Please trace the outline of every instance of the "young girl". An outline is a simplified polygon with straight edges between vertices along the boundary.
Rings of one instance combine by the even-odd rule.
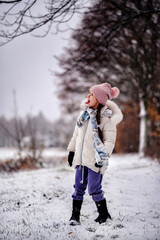
[[[76,126],[74,131],[73,136],[68,146],[69,153],[68,158],[68,162],[71,167],[73,162],[76,169],[75,180],[75,184],[74,186],[75,190],[72,196],[73,200],[73,206],[72,215],[70,219],[70,225],[75,225],[80,224],[80,212],[85,192],[88,184],[88,191],[92,198],[95,202],[99,215],[95,220],[101,224],[111,217],[108,211],[106,201],[103,194],[102,189],[102,180],[104,173],[107,168],[108,164],[108,160],[113,150],[115,144],[116,136],[116,125],[122,120],[123,116],[120,109],[118,107],[114,102],[110,101],[112,98],[116,98],[119,94],[119,89],[115,87],[111,88],[111,85],[107,83],[104,83],[99,85],[95,85],[90,88],[87,98],[81,105],[82,110],[78,118]]]

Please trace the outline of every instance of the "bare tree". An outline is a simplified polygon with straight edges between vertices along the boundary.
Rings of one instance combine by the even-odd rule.
[[[160,0],[132,1],[134,0],[121,0],[117,2],[116,0],[104,1],[99,0],[91,7],[91,11],[85,14],[80,27],[74,32],[72,37],[75,43],[73,47],[67,49],[65,54],[59,58],[59,63],[64,71],[58,75],[60,78],[59,86],[61,91],[59,96],[62,100],[63,105],[67,110],[71,109],[74,111],[73,105],[65,106],[66,101],[73,92],[78,95],[87,90],[88,86],[100,82],[108,81],[114,85],[119,85],[123,94],[123,100],[129,99],[140,103],[140,113],[142,134],[140,138],[140,151],[142,154],[147,146],[147,133],[148,121],[147,117],[148,105],[148,101],[157,95],[159,95],[157,86],[160,82],[154,77],[158,67],[160,47]]]
[[[22,164],[26,164],[29,167],[35,167],[38,162],[41,158],[44,147],[42,143],[38,140],[37,136],[36,125],[35,126],[30,115],[27,119],[27,124],[24,123],[18,116],[17,104],[16,99],[16,92],[14,89],[13,93],[14,109],[14,131],[11,131],[5,123],[4,121],[0,121],[0,127],[2,131],[12,139],[15,143],[15,144],[17,151],[18,159],[13,159],[13,162],[11,162],[12,168],[21,167]]]
[[[95,9],[89,7],[91,3],[93,5],[98,1],[80,0],[47,0],[41,3],[36,0],[14,0],[12,1],[0,1],[1,6],[0,11],[1,29],[0,31],[1,45],[5,44],[11,41],[15,38],[19,36],[33,32],[38,29],[43,28],[45,32],[40,36],[42,37],[46,36],[51,30],[53,25],[56,27],[56,31],[59,31],[60,24],[68,22],[76,12],[82,14],[86,9],[86,13],[90,13],[99,14],[102,7]],[[111,7],[115,12],[116,9],[125,10],[125,15],[123,11],[123,16],[119,16],[118,21],[113,18],[110,22],[110,27],[103,34],[101,40],[106,39],[108,43],[121,29],[136,19],[147,16],[149,14],[160,14],[160,9],[158,1],[154,8],[152,8],[152,1],[138,0],[134,1],[134,3],[131,1],[119,0],[121,1],[114,0],[110,0],[106,8],[105,5],[107,1],[101,0],[99,4],[104,7],[103,12],[107,11],[108,7]],[[142,8],[147,2],[148,8]],[[135,9],[135,5],[138,6]]]
[[[34,36],[39,36],[44,37],[51,31],[53,24],[55,27],[54,32],[59,31],[60,24],[66,23],[71,19],[75,12],[79,12],[79,13],[83,12],[88,1],[86,0],[49,0],[45,1],[29,0],[14,0],[12,1],[0,1],[1,8],[0,9],[0,19],[1,29],[0,31],[1,45],[5,44],[11,41],[16,37],[36,31],[36,35]],[[37,30],[41,28],[44,30],[42,35],[38,34]]]

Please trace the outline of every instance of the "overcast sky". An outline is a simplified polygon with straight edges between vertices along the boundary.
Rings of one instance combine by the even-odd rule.
[[[29,35],[22,36],[16,39],[4,46],[0,47],[0,116],[5,116],[8,118],[12,117],[14,113],[13,100],[13,89],[16,90],[17,98],[18,112],[20,116],[24,116],[30,112],[35,116],[41,110],[48,119],[53,121],[60,116],[59,102],[55,95],[55,91],[57,91],[54,81],[54,77],[50,75],[49,69],[53,70],[57,70],[58,66],[56,61],[52,55],[60,55],[63,51],[64,46],[68,46],[71,42],[64,39],[69,38],[70,32],[62,33],[56,35],[50,34],[44,38],[36,38]],[[76,21],[79,22],[79,18],[75,18],[69,23],[71,27],[76,25]]]

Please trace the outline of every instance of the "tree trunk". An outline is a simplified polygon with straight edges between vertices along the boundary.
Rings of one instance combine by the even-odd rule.
[[[139,113],[140,121],[140,127],[139,142],[139,155],[140,157],[144,157],[145,153],[145,150],[147,146],[147,113],[143,99],[141,99],[140,102],[140,115]]]

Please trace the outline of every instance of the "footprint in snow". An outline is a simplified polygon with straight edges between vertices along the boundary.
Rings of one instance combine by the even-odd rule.
[[[101,239],[102,240],[104,236],[105,235],[100,234],[96,234],[93,239],[94,240],[100,240]]]
[[[115,229],[119,228],[123,228],[125,227],[121,224],[118,224],[112,227]]]
[[[113,235],[112,234],[111,239],[114,239],[119,238],[119,235]]]
[[[97,230],[94,228],[90,227],[85,229],[90,232],[95,232]]]

